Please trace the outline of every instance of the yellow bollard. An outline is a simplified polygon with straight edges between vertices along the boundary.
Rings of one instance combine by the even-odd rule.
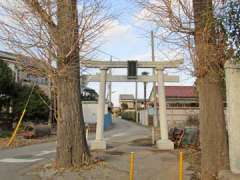
[[[130,180],[134,180],[134,167],[135,153],[133,152],[131,152],[130,159]]]
[[[179,180],[183,180],[183,153],[181,150],[179,153]]]

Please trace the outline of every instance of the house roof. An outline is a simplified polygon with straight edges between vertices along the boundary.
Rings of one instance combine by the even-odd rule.
[[[166,97],[184,98],[189,98],[198,97],[196,90],[194,86],[165,86],[165,91]]]
[[[120,100],[134,100],[134,96],[131,94],[120,94],[119,97]]]

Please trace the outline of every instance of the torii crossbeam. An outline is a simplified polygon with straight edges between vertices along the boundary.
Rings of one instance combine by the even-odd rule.
[[[137,68],[154,68],[159,69],[172,68],[176,68],[180,66],[183,62],[183,59],[176,59],[178,60],[166,61],[154,61],[156,62],[148,61],[137,61],[137,65],[136,63]],[[110,68],[127,68],[128,66],[128,62],[126,61],[101,61],[87,60],[83,60],[85,61],[81,61],[81,66],[84,66],[90,68],[101,68],[99,69],[105,68],[109,69]]]

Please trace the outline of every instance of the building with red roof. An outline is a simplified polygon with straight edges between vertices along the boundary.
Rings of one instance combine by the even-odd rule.
[[[198,107],[198,95],[195,87],[193,86],[165,86],[165,91],[167,107],[182,107],[180,108],[187,107]],[[159,98],[157,97],[159,96],[154,96],[153,89],[152,91],[149,98],[150,102],[152,103],[154,102],[154,98]],[[158,91],[158,87],[156,85],[156,91]],[[158,100],[156,99],[157,101],[158,103]]]

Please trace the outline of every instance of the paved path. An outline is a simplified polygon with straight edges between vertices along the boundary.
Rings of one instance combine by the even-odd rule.
[[[61,177],[55,176],[54,179],[62,179],[60,178],[69,179],[97,179],[101,180],[110,179],[114,180],[121,179],[128,179],[128,170],[129,154],[131,151],[135,151],[137,156],[136,161],[136,179],[158,180],[159,179],[169,180],[176,179],[177,173],[177,157],[171,153],[158,151],[154,148],[149,146],[134,144],[133,141],[150,137],[151,133],[150,129],[141,126],[134,123],[119,119],[115,120],[112,128],[105,132],[105,137],[109,146],[109,150],[102,155],[106,160],[107,165],[102,169],[96,168],[92,171],[87,173],[82,171],[80,178],[79,173],[75,174],[66,174],[65,178],[61,174]],[[56,142],[49,143],[33,145],[9,150],[0,150],[0,180],[29,180],[27,179],[40,180],[39,176],[29,176],[23,175],[34,165],[41,163],[49,162],[49,160],[53,160],[55,155]],[[90,134],[89,139],[94,139],[94,134]]]

